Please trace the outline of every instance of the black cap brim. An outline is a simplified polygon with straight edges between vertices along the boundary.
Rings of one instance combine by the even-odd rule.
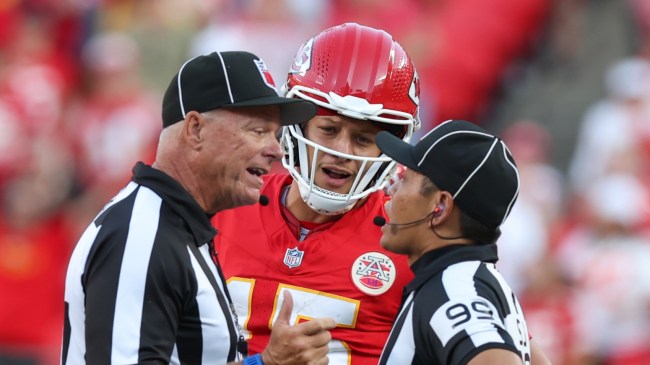
[[[377,135],[375,139],[376,144],[382,152],[392,159],[408,168],[419,172],[418,164],[414,157],[413,150],[413,146],[390,133],[385,131],[381,131]]]
[[[300,99],[295,99],[277,96],[268,96],[230,104],[224,105],[223,108],[232,108],[276,105],[280,107],[281,118],[281,125],[289,125],[302,123],[311,120],[316,114],[317,110],[317,106],[313,103],[309,101]]]

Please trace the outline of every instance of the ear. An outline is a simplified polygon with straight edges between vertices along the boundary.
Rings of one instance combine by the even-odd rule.
[[[204,136],[204,129],[207,121],[201,114],[195,111],[191,111],[186,114],[185,118],[182,122],[182,137],[185,142],[190,146],[196,149],[200,149]]]
[[[438,198],[438,201],[433,209],[433,213],[432,218],[439,222],[449,216],[453,208],[454,204],[453,199],[450,194],[450,193],[445,191],[441,191]]]

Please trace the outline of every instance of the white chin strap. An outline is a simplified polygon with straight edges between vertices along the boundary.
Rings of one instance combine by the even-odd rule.
[[[326,215],[340,215],[350,210],[361,199],[373,192],[381,189],[385,186],[389,173],[393,170],[395,163],[385,155],[375,158],[350,155],[332,150],[317,144],[305,138],[299,126],[293,125],[284,127],[281,139],[285,154],[282,160],[283,165],[298,183],[301,196],[307,205],[319,214]],[[348,193],[343,194],[321,188],[314,183],[314,177],[316,173],[316,164],[319,153],[325,153],[346,159],[361,161],[360,172],[356,177]],[[301,168],[299,172],[296,167],[293,142],[297,142],[298,157]],[[307,150],[308,145],[314,149],[312,161],[309,161]],[[379,172],[381,173],[369,189],[368,186]],[[383,171],[379,171],[383,164],[389,165]]]
[[[358,199],[352,200],[345,200],[346,195],[340,194],[323,189],[315,185],[311,185],[303,180],[298,180],[300,193],[303,200],[312,209],[318,213],[324,215],[339,215],[347,212],[355,205]],[[331,197],[335,195],[341,197],[341,200],[332,200]]]

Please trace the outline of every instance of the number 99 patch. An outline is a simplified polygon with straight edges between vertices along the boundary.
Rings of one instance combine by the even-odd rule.
[[[480,333],[490,343],[490,332],[500,338],[497,332],[497,328],[505,328],[497,314],[496,309],[493,304],[480,297],[469,298],[465,301],[450,301],[441,306],[433,315],[429,323],[430,325],[441,341],[444,347],[450,339],[460,332],[465,331],[470,337]]]

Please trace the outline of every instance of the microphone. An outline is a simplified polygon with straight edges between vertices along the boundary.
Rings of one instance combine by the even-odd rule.
[[[263,206],[267,206],[269,203],[269,199],[266,195],[262,195],[262,193],[259,198],[259,204]]]
[[[373,222],[376,226],[383,227],[381,226],[388,225],[394,227],[393,229],[397,229],[398,226],[404,226],[413,225],[421,222],[427,219],[431,216],[439,212],[434,211],[428,215],[418,220],[413,221],[404,223],[387,223],[386,219],[382,216],[378,216],[374,217]],[[436,236],[441,239],[446,240],[454,240],[456,239],[465,238],[461,235],[453,237],[448,237],[442,236],[436,232],[433,226],[431,229]]]
[[[387,225],[392,226],[393,232],[394,233],[398,226],[406,226],[418,224],[432,216],[435,217],[439,216],[443,212],[445,208],[444,204],[441,203],[440,205],[436,207],[433,211],[426,216],[420,219],[409,222],[403,223],[388,223],[384,217],[380,216],[376,216],[373,220],[373,224],[380,227]],[[436,232],[435,228],[431,225],[431,229],[436,236],[441,239],[446,240],[453,240],[465,238],[461,235],[453,237],[448,237],[442,236]]]
[[[375,216],[372,223],[378,226],[381,227],[385,225],[394,226],[405,226],[414,225],[422,222],[428,219],[433,215],[437,213],[435,210],[424,217],[420,219],[409,222],[401,223],[388,223],[384,217],[380,216]]]
[[[381,227],[385,225],[387,223],[385,218],[381,216],[375,216],[373,220],[373,224],[374,224],[377,226]]]
[[[443,213],[445,209],[445,206],[442,202],[435,207],[433,211],[426,216],[418,220],[413,221],[405,223],[387,223],[385,218],[381,216],[377,216],[373,219],[373,223],[378,226],[381,227],[387,224],[393,226],[400,226],[411,225],[419,223],[427,219],[432,216],[437,217]]]

